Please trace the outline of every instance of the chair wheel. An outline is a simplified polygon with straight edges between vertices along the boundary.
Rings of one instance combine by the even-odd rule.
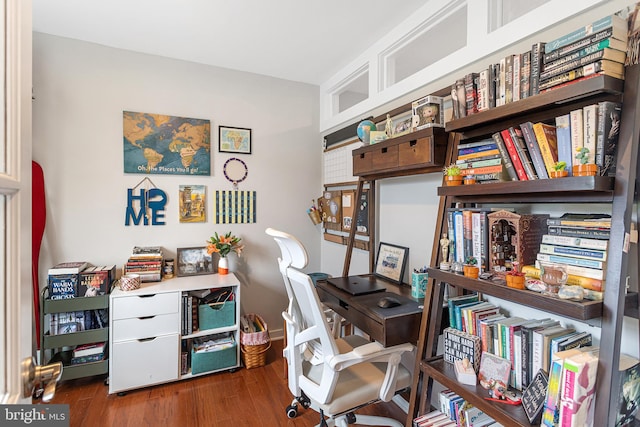
[[[295,405],[291,405],[286,408],[286,413],[288,418],[295,418],[297,415],[297,406]]]
[[[301,401],[301,403],[303,407],[303,408],[307,409],[311,406],[311,402],[308,400],[305,399]]]

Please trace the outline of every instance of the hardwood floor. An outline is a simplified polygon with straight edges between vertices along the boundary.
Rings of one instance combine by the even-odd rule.
[[[274,340],[268,354],[266,366],[249,369],[241,368],[234,372],[222,372],[167,384],[130,391],[123,396],[108,395],[108,388],[104,383],[104,376],[72,380],[59,384],[52,403],[70,404],[70,427],[93,426],[135,427],[152,426],[180,427],[189,426],[227,427],[232,426],[283,426],[312,427],[320,422],[319,414],[310,409],[300,408],[297,418],[288,419],[284,410],[292,401],[285,377],[282,349],[283,341]],[[407,415],[393,402],[371,405],[357,412],[365,414],[389,416],[404,423]]]

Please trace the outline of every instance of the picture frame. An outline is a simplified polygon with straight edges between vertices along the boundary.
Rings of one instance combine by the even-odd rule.
[[[380,242],[377,254],[374,274],[385,279],[397,284],[402,284],[408,256],[409,248],[387,243]]]
[[[219,137],[218,144],[219,152],[246,154],[251,154],[251,135],[252,131],[248,128],[244,128],[225,126],[219,126]]]
[[[199,275],[214,274],[215,266],[213,262],[212,255],[208,254],[205,246],[199,247],[177,248],[176,265],[177,263],[177,276],[181,277]]]

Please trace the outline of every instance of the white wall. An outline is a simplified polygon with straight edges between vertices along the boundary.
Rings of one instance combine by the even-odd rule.
[[[310,254],[309,271],[318,271],[320,260],[319,230],[312,225],[305,212],[320,190],[322,145],[318,129],[318,87],[160,57],[140,54],[38,33],[33,34],[33,158],[42,165],[45,177],[47,220],[40,260],[40,284],[46,284],[46,269],[60,261],[86,260],[96,264],[117,264],[120,270],[134,245],[162,245],[169,257],[173,257],[177,247],[203,246],[210,235],[230,231],[241,236],[247,247],[235,269],[242,283],[242,313],[259,313],[264,317],[274,335],[282,335],[281,311],[286,307],[286,296],[276,262],[279,252],[274,241],[263,232],[268,227],[279,228],[295,235],[305,244]],[[151,180],[168,195],[165,226],[124,226],[127,190],[137,185],[145,175],[123,174],[122,110],[173,115],[211,120],[212,176],[150,175]],[[218,125],[252,128],[252,155],[236,155],[248,164],[249,173],[238,189],[257,191],[257,223],[230,226],[213,224],[209,214],[207,224],[180,224],[178,220],[178,185],[183,184],[204,184],[210,197],[215,190],[232,190],[232,185],[222,175],[224,161],[235,155],[217,152]],[[208,213],[212,206],[209,196]]]

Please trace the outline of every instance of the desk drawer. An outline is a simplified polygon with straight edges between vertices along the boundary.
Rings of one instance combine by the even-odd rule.
[[[121,319],[144,317],[170,313],[179,313],[180,299],[180,292],[169,292],[163,293],[144,295],[138,295],[114,298],[112,300],[111,314],[114,320]]]
[[[110,392],[118,391],[161,383],[178,379],[179,365],[179,338],[178,334],[173,334],[146,340],[134,340],[115,343],[111,349]]]
[[[426,165],[433,165],[433,137],[426,137],[415,140],[412,140],[399,144],[399,167]]]
[[[353,153],[353,170],[354,176],[358,176],[363,174],[370,173],[372,169],[372,162],[373,152],[362,152],[358,153]]]
[[[178,313],[171,313],[154,316],[140,317],[114,320],[112,331],[113,341],[119,341],[148,338],[163,335],[179,333],[180,321]]]
[[[372,152],[372,171],[378,171],[396,168],[398,167],[398,156],[399,150],[397,145],[393,146],[383,147],[378,147],[378,149]]]

